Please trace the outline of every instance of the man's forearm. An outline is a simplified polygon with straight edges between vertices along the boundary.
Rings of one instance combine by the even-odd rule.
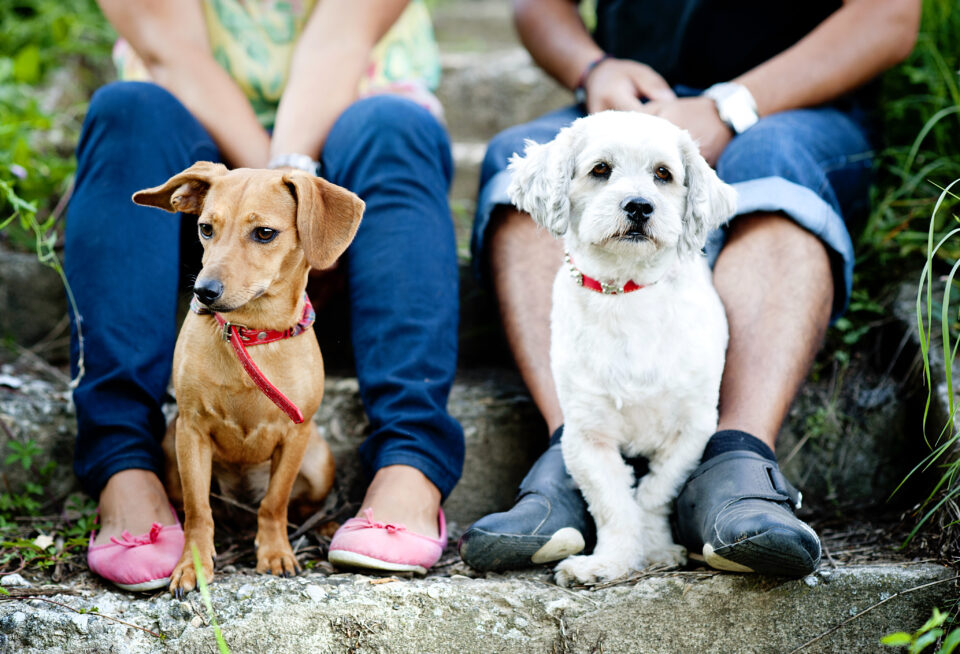
[[[834,99],[858,87],[906,57],[915,43],[920,17],[921,0],[848,0],[842,7],[796,44],[777,56],[738,77],[735,81],[745,85],[753,93],[760,116],[795,108],[814,106]]]
[[[577,2],[570,0],[513,0],[515,23],[521,40],[536,62],[560,83],[570,89],[574,89],[588,64],[604,54],[586,29],[579,14]]]
[[[340,114],[356,99],[359,82],[368,65],[372,49],[404,10],[408,0],[321,0],[314,9],[296,47],[287,84],[279,108],[270,148],[271,156],[298,152],[319,159],[329,131]]]

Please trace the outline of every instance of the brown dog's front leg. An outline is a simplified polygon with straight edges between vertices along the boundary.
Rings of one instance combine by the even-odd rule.
[[[179,598],[196,587],[196,577],[191,546],[197,547],[202,570],[208,582],[213,577],[214,543],[214,526],[209,499],[212,469],[212,445],[208,434],[203,433],[179,415],[176,424],[176,453],[183,496],[185,519],[184,523],[185,541],[184,551],[171,576],[170,591]]]
[[[288,505],[292,488],[297,476],[309,438],[310,424],[296,426],[297,432],[284,440],[276,449],[272,458],[270,480],[266,494],[261,503],[258,511],[257,556],[257,572],[270,572],[277,575],[292,576],[298,572],[299,568],[288,539],[286,530]]]

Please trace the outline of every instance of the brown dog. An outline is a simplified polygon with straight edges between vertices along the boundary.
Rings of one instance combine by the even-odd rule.
[[[307,313],[305,290],[309,269],[330,267],[353,240],[365,205],[355,194],[317,177],[297,171],[239,169],[230,171],[223,165],[200,161],[158,187],[137,192],[132,199],[139,204],[199,215],[198,228],[205,255],[193,290],[208,312],[187,314],[176,344],[173,375],[179,414],[163,442],[168,455],[167,488],[173,501],[183,498],[186,549],[171,576],[170,591],[180,596],[195,587],[196,578],[190,545],[196,545],[206,579],[213,578],[214,528],[209,498],[212,472],[225,492],[244,485],[258,495],[257,572],[291,575],[298,567],[286,532],[288,503],[292,495],[318,503],[330,490],[335,466],[328,448],[310,419],[321,403],[324,377],[322,359],[314,333],[309,327],[297,335],[250,348],[249,355],[266,378],[307,418],[299,425],[260,389],[242,366],[232,342],[242,337],[230,325],[241,325],[252,335],[291,328]]]

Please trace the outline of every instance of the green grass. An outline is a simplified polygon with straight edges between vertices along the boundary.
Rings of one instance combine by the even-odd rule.
[[[892,263],[900,268],[903,263],[918,269],[926,253],[929,218],[943,188],[960,176],[960,79],[957,72],[960,67],[960,15],[955,0],[926,0],[923,5],[923,19],[916,47],[906,61],[886,74],[881,80],[880,129],[882,147],[877,158],[877,179],[873,191],[872,211],[858,242],[861,258],[878,265],[866,268],[871,273]],[[948,264],[960,256],[960,241],[946,245],[937,255],[938,263]],[[935,233],[941,236],[950,226],[949,211],[936,216]],[[945,209],[949,210],[957,200],[947,198]]]
[[[960,644],[960,628],[954,628],[949,632],[943,627],[948,621],[949,615],[934,608],[932,617],[914,633],[900,632],[891,633],[881,639],[881,643],[890,647],[896,647],[907,648],[908,654],[918,654],[925,651],[930,647],[935,647],[934,654],[952,654]]]

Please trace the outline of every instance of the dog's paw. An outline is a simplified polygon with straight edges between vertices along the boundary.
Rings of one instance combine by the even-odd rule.
[[[191,550],[186,550],[171,574],[169,590],[177,599],[183,599],[185,595],[197,587],[197,577]],[[206,582],[212,581],[214,575],[213,556],[204,556],[200,555],[201,567]]]
[[[582,584],[615,579],[626,575],[633,571],[634,567],[625,562],[595,555],[569,557],[558,564],[555,569],[555,580],[558,585],[569,586],[578,583]]]
[[[285,542],[279,544],[257,546],[257,563],[256,572],[261,573],[271,573],[278,576],[291,577],[296,575],[300,569],[289,543]]]
[[[672,543],[671,544],[647,551],[645,557],[647,565],[654,566],[681,566],[686,564],[687,560],[687,551],[685,547]]]

